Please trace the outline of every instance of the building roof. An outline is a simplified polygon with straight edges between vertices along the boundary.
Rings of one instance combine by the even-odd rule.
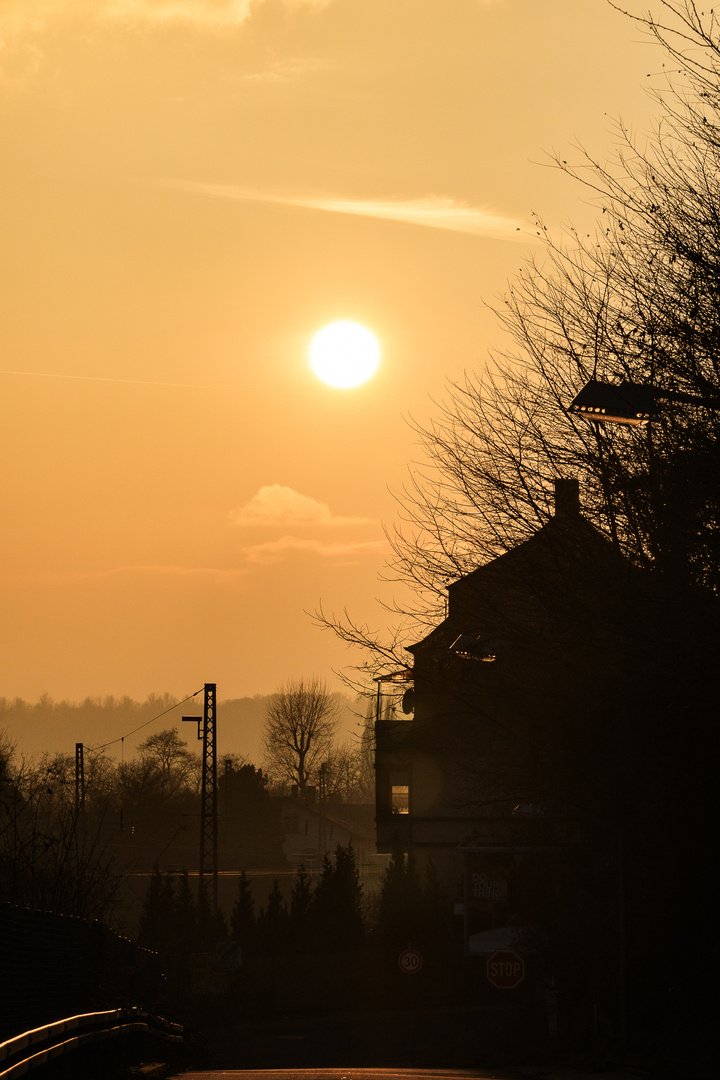
[[[460,633],[488,638],[501,648],[504,633],[537,633],[550,622],[586,619],[599,603],[617,605],[618,592],[626,595],[638,578],[638,572],[620,555],[615,547],[580,512],[578,480],[556,480],[554,516],[525,542],[465,575],[449,586],[447,618],[426,637],[407,648],[412,653],[449,647]]]

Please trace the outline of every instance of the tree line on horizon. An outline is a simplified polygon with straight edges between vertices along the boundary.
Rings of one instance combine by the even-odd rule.
[[[18,696],[12,698],[0,695],[0,732],[16,754],[34,759],[48,752],[58,753],[74,751],[75,742],[83,741],[90,754],[99,746],[122,760],[132,745],[137,750],[133,735],[142,740],[145,727],[153,732],[153,723],[179,721],[180,699],[168,693],[150,694],[141,702],[129,696],[89,696],[81,701],[56,699],[44,692],[36,701],[28,701]],[[276,694],[258,694],[220,700],[218,704],[218,731],[221,755],[226,745],[229,757],[242,757],[261,766],[263,723]],[[345,694],[323,690],[335,708],[343,732],[362,727],[364,706]],[[181,712],[202,712],[202,706],[186,701]],[[87,731],[93,731],[92,742],[87,737]]]

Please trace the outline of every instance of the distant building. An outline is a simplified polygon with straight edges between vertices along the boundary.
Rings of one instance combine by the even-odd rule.
[[[285,860],[295,871],[301,864],[310,875],[321,872],[325,855],[332,857],[338,846],[352,845],[361,882],[368,889],[376,888],[388,860],[377,858],[373,820],[373,808],[371,804],[326,804],[297,797],[279,797],[281,827],[283,838],[282,847]]]

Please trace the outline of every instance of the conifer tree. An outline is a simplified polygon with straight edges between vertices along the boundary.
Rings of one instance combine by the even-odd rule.
[[[287,907],[277,879],[275,879],[268,900],[267,907],[261,910],[258,926],[262,948],[267,953],[271,955],[284,951],[287,945],[288,931],[288,916]]]
[[[236,899],[232,910],[230,928],[233,938],[240,943],[244,957],[249,957],[255,953],[257,945],[257,924],[255,914],[255,905],[251,884],[244,869],[240,873]]]
[[[227,940],[229,936],[229,926],[224,911],[219,906],[213,911],[211,922],[213,937],[213,943]]]
[[[198,917],[197,906],[189,882],[188,873],[185,869],[176,881],[173,906],[173,929],[180,950],[187,950],[192,942],[196,941],[198,930]]]
[[[335,854],[335,864],[325,855],[321,878],[314,893],[312,909],[313,938],[317,947],[331,951],[353,949],[360,947],[364,940],[364,926],[362,914],[362,896],[363,888],[359,881],[359,875],[352,843],[346,846],[338,845]]]
[[[421,903],[421,914],[418,941],[424,949],[444,948],[452,929],[452,910],[450,897],[434,864],[430,861],[426,866],[422,884]]]
[[[153,870],[143,904],[138,927],[138,943],[149,949],[156,951],[162,956],[167,956],[172,938],[171,930],[174,900],[172,876],[164,874],[156,864]]]
[[[414,854],[411,850],[406,854],[399,843],[394,846],[389,864],[383,875],[379,904],[377,933],[381,944],[388,948],[401,948],[414,943],[418,943],[422,923],[421,910],[421,883]]]
[[[306,948],[309,942],[311,908],[313,899],[312,882],[302,863],[298,868],[291,895],[290,908],[290,939],[294,948],[301,949]]]
[[[215,938],[213,922],[213,914],[208,895],[207,887],[202,878],[198,886],[197,909],[197,933],[195,941],[195,948],[200,952],[210,951]]]

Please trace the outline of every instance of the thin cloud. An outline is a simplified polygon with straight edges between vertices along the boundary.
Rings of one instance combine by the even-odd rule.
[[[185,24],[198,28],[230,28],[244,24],[251,18],[255,10],[269,0],[32,0],[2,0],[0,7],[0,27],[11,33],[42,30],[47,26],[61,20],[82,18],[131,26],[144,25],[155,26]],[[298,9],[322,9],[336,0],[278,0],[283,6]]]
[[[244,528],[261,526],[275,534],[274,538],[241,545],[240,552],[245,564],[272,565],[300,555],[345,565],[355,564],[366,558],[386,556],[388,545],[386,539],[328,539],[328,528],[357,528],[378,524],[370,519],[358,517],[342,517],[334,515],[327,504],[287,486],[276,484],[261,487],[246,504],[231,511],[230,519],[233,524]]]
[[[326,503],[305,495],[290,487],[275,484],[261,487],[247,503],[230,511],[229,517],[232,523],[239,526],[284,526],[293,525],[310,526],[347,525],[370,524],[369,519],[335,517]]]
[[[336,0],[30,0],[0,0],[0,92],[10,93],[23,91],[38,75],[45,63],[45,53],[34,43],[27,41],[65,24],[75,24],[81,21],[89,25],[135,30],[141,28],[185,27],[193,31],[213,33],[232,32],[243,28],[263,5],[274,2],[291,9],[306,9],[309,13],[332,4]],[[326,65],[321,61],[291,58],[275,63],[269,71],[247,76],[246,81],[277,83],[288,82]]]
[[[253,4],[252,0],[103,0],[99,5],[98,15],[100,19],[115,22],[157,24],[187,23],[196,26],[233,26],[244,22],[249,18]]]
[[[414,199],[353,199],[335,195],[316,196],[271,194],[237,186],[177,180],[159,180],[154,183],[181,191],[219,198],[325,212],[368,217],[398,223],[499,239],[526,240],[523,223],[485,208],[475,207],[445,196],[430,195]]]
[[[258,84],[282,84],[299,80],[318,71],[330,69],[333,65],[328,59],[316,58],[288,57],[274,60],[269,67],[263,70],[246,74],[240,77],[242,82]]]
[[[293,554],[308,555],[348,565],[356,563],[367,557],[378,557],[387,553],[388,545],[386,540],[347,542],[328,542],[312,538],[300,538],[291,534],[275,540],[249,546],[244,551],[245,559],[251,563],[267,565],[283,561],[287,556]]]

